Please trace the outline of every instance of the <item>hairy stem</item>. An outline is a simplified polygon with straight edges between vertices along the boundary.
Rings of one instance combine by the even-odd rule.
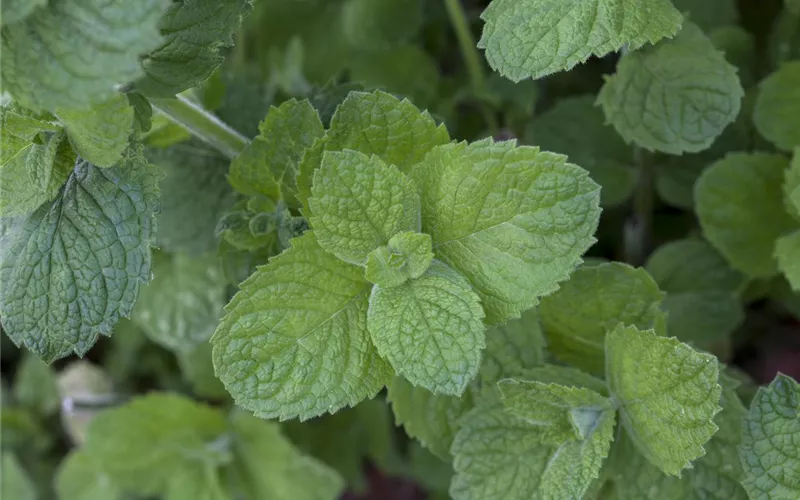
[[[152,106],[166,115],[171,121],[184,128],[198,138],[216,149],[231,159],[238,155],[249,143],[248,139],[199,105],[180,95],[175,98],[167,99],[150,99]]]
[[[486,90],[485,77],[481,58],[466,15],[460,0],[444,0],[450,21],[456,35],[472,87],[473,94],[481,100],[485,94]],[[499,127],[495,116],[490,108],[484,102],[480,100],[479,107],[492,134],[496,135]]]
[[[651,159],[648,154],[639,147],[634,147],[634,157],[638,172],[638,181],[634,194],[632,212],[625,225],[625,258],[628,263],[635,266],[640,266],[644,264],[652,245],[653,217],[655,200],[654,193],[655,171]]]

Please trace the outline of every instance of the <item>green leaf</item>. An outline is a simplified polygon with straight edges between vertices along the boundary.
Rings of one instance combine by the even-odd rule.
[[[23,357],[14,379],[13,390],[14,399],[17,404],[33,411],[40,416],[45,417],[53,414],[59,409],[61,402],[54,371],[47,365],[30,353],[26,353]]]
[[[584,439],[566,440],[558,444],[544,443],[538,427],[495,404],[479,406],[464,416],[452,447],[456,474],[451,484],[450,493],[455,500],[524,500],[532,498],[581,498],[598,474],[613,437],[614,411],[603,412],[596,420]]]
[[[619,408],[621,422],[639,451],[651,462],[667,474],[680,477],[682,471],[694,460],[705,454],[704,446],[718,429],[713,420],[718,411],[721,389],[718,383],[718,363],[713,356],[698,352],[674,338],[659,337],[651,330],[640,330],[633,326],[620,325],[606,336],[606,376],[612,396]]]
[[[29,111],[10,104],[2,107],[0,123],[3,132],[0,136],[0,183],[4,187],[0,191],[0,214],[7,216],[27,214],[56,196],[75,165],[75,155],[66,139],[66,134],[53,117],[35,115]]]
[[[775,252],[775,256],[777,260],[779,269],[784,275],[794,291],[800,290],[800,231],[796,231],[779,238],[776,243]]]
[[[283,103],[278,107],[272,107],[264,120],[259,126],[260,133],[231,164],[229,180],[233,188],[246,195],[263,195],[274,200],[283,199],[290,205],[294,207],[297,190],[295,178],[299,162],[302,158],[305,150],[318,138],[323,137],[324,129],[318,113],[307,100],[299,101],[292,99]]]
[[[521,312],[536,305],[539,297],[555,291],[557,287],[581,261],[580,257],[595,241],[593,237],[599,218],[599,188],[581,168],[566,162],[566,157],[526,146],[517,147],[515,141],[497,142],[488,139],[468,144],[451,144],[434,148],[412,174],[419,190],[422,203],[422,232],[432,235],[436,257],[467,277],[482,301],[488,324],[498,324],[520,316]]]
[[[769,386],[759,388],[746,416],[741,446],[739,450],[744,470],[743,485],[752,500],[766,500],[796,498],[800,493],[800,458],[798,454],[800,434],[800,387],[796,381],[789,377],[779,373]]]
[[[240,286],[240,290],[226,307],[226,313],[212,338],[215,371],[238,405],[264,418],[298,418],[304,420],[353,405],[376,394],[391,378],[391,369],[378,355],[371,343],[367,327],[367,313],[370,284],[364,280],[362,269],[343,262],[322,249],[312,231],[292,241],[292,247],[260,268]]]
[[[64,500],[117,500],[121,498],[122,494],[118,487],[114,484],[109,476],[102,471],[101,464],[84,451],[72,451],[64,459],[58,469],[55,479],[55,488],[59,499]]]
[[[396,377],[388,387],[387,399],[391,403],[397,425],[402,425],[407,434],[418,441],[434,454],[443,460],[450,461],[450,448],[458,428],[458,421],[460,417],[473,407],[473,399],[469,391],[460,397],[433,393],[421,387],[416,387],[401,377]]]
[[[702,348],[711,348],[718,342],[722,342],[728,340],[735,330],[744,323],[745,313],[741,300],[729,292],[705,291],[701,292],[668,293],[662,305],[663,310],[667,312],[667,331],[669,335]]]
[[[608,396],[608,389],[604,381],[575,368],[566,366],[551,364],[544,364],[524,371],[524,379],[540,382],[547,384],[556,384],[570,387],[585,388],[605,396]]]
[[[691,237],[670,242],[659,247],[649,257],[645,267],[661,289],[671,294],[708,291],[737,293],[743,288],[747,279],[742,273],[732,268],[718,251],[705,240],[701,238]]]
[[[7,451],[2,454],[2,458],[0,470],[0,496],[16,500],[36,500],[38,496],[34,487],[28,475],[19,463],[13,453]]]
[[[234,452],[234,463],[241,482],[235,483],[234,490],[247,494],[246,498],[260,499],[281,498],[296,500],[336,500],[344,488],[343,480],[331,469],[313,458],[302,455],[280,432],[280,428],[275,424],[238,412],[233,416]]]
[[[216,256],[190,257],[180,254],[167,254],[159,253],[154,256],[152,270],[153,280],[141,290],[139,299],[133,311],[132,319],[147,335],[151,340],[173,351],[190,351],[198,345],[208,341],[222,315],[227,296],[225,283]]]
[[[788,169],[785,170],[783,189],[784,204],[787,210],[796,220],[800,221],[800,147],[795,149]]]
[[[370,0],[346,0],[342,8],[342,29],[346,38],[352,46],[369,50],[373,50],[391,46],[407,40],[415,36],[423,24],[423,2],[419,0],[385,0],[377,2]]]
[[[739,20],[739,16],[737,8],[736,0],[707,0],[702,2],[698,2],[694,0],[671,0],[675,8],[684,13],[689,13],[689,17],[691,21],[707,31],[722,26],[737,24]]]
[[[479,298],[465,278],[441,262],[435,261],[423,276],[391,288],[374,287],[370,297],[367,324],[373,342],[379,354],[389,362],[396,371],[414,385],[422,387],[438,394],[461,395],[478,372],[485,343],[483,319],[484,315]]]
[[[595,95],[584,95],[559,100],[548,110],[536,116],[526,131],[526,142],[537,145],[546,150],[566,154],[570,160],[586,169],[594,180],[601,186],[601,203],[605,206],[617,205],[626,201],[633,192],[636,182],[635,163],[632,150],[612,127],[606,124],[602,111],[595,105]]]
[[[219,464],[231,460],[225,453],[215,449],[215,443],[226,430],[226,420],[222,412],[178,395],[163,393],[152,393],[136,398],[124,405],[101,413],[91,422],[84,451],[97,461],[104,473],[125,490],[147,496],[165,492],[172,478],[188,468],[201,466],[205,463]]]
[[[134,119],[134,109],[130,105],[126,96],[122,94],[117,94],[109,99],[86,109],[68,109],[58,110],[57,114],[63,123],[75,152],[85,160],[99,167],[110,167],[116,164],[121,158],[128,145],[129,136],[133,133]]]
[[[2,4],[2,11],[0,15],[0,22],[3,25],[11,24],[19,22],[23,20],[38,8],[47,4],[47,0],[5,0]]]
[[[35,110],[84,109],[108,99],[116,92],[115,86],[135,79],[144,74],[138,58],[157,47],[163,42],[156,26],[170,3],[166,0],[148,0],[133,2],[122,0],[57,0],[48,2],[47,6],[37,9],[21,22],[2,27],[2,85],[21,105]]]
[[[157,166],[165,175],[160,181],[162,200],[161,210],[158,216],[159,231],[157,236],[158,246],[166,251],[186,253],[192,255],[202,255],[216,248],[215,228],[218,220],[234,203],[234,194],[226,180],[228,161],[218,153],[194,139],[183,144],[164,149],[147,149],[146,154],[148,159]]]
[[[778,273],[778,266],[773,254],[776,239],[795,227],[795,223],[784,207],[782,188],[787,162],[780,154],[756,153],[732,153],[709,167],[698,180],[695,187],[696,211],[705,237],[728,261],[732,266],[752,278],[766,278]]]
[[[212,463],[183,469],[171,478],[164,496],[164,500],[234,500],[222,483],[219,472]]]
[[[357,151],[346,150],[341,152],[327,151],[323,154],[321,167],[315,172],[311,198],[307,201],[310,209],[309,223],[314,230],[321,246],[344,261],[363,266],[370,252],[381,246],[385,246],[394,235],[406,231],[420,231],[420,201],[414,185],[402,172],[392,165],[387,165],[377,156],[368,156]]]
[[[503,325],[492,327],[485,331],[486,345],[480,370],[480,381],[482,385],[493,387],[495,382],[503,378],[509,378],[522,377],[528,370],[544,363],[545,359],[545,341],[539,321],[539,316],[534,308],[522,313],[521,318],[510,321]]]
[[[754,110],[753,121],[759,133],[779,149],[789,151],[796,146],[800,146],[800,120],[798,116],[800,112],[800,62],[789,62],[784,64],[776,71],[763,80],[759,85],[759,91]]]
[[[620,323],[636,326],[643,329],[653,327],[664,318],[660,307],[664,294],[645,270],[617,262],[591,266],[583,266],[577,269],[558,291],[543,298],[539,310],[542,323],[548,342],[548,349],[560,359],[584,370],[594,373],[604,373],[605,336]]]
[[[0,242],[1,255],[0,274],[0,306],[3,328],[16,344],[25,346],[47,363],[73,353],[84,355],[100,335],[109,335],[118,318],[130,315],[142,284],[150,279],[150,248],[155,228],[154,213],[159,205],[156,170],[146,162],[137,149],[131,149],[116,167],[102,169],[83,161],[78,163],[60,195],[50,204],[17,221]]]
[[[183,351],[176,353],[179,366],[185,379],[189,381],[192,387],[192,391],[199,396],[212,399],[228,399],[228,394],[220,381],[216,378],[212,361],[212,347],[210,343],[204,342],[187,351]]]
[[[336,110],[326,137],[317,141],[306,153],[300,165],[298,184],[300,199],[306,207],[311,190],[314,173],[321,164],[324,151],[340,151],[349,149],[369,155],[376,155],[385,163],[396,166],[401,172],[408,173],[412,166],[418,164],[433,147],[450,142],[450,137],[444,125],[438,125],[427,111],[422,112],[406,99],[401,100],[385,92],[377,91],[370,93],[352,91]]]
[[[350,63],[350,70],[351,80],[359,82],[368,87],[383,89],[391,93],[407,97],[418,106],[422,108],[435,106],[439,92],[441,76],[437,60],[433,58],[431,54],[418,45],[409,43],[394,48],[361,54]],[[354,89],[363,91],[363,87]]]
[[[146,95],[156,97],[171,97],[206,80],[223,60],[222,50],[233,45],[233,34],[239,27],[241,21],[252,9],[251,0],[179,0],[173,2],[158,23],[158,28],[163,38],[157,38],[158,42],[141,60],[145,76],[136,82],[136,89]]]
[[[614,441],[608,463],[609,467],[608,475],[612,486],[607,500],[640,500],[687,499],[691,493],[688,481],[685,476],[690,471],[685,471],[684,478],[678,478],[665,474],[639,452],[631,438],[624,433],[620,433]]]
[[[399,285],[410,279],[417,279],[425,273],[433,261],[432,240],[429,235],[411,232],[400,232],[391,237],[387,246],[377,248],[368,254],[365,268],[365,276],[368,281],[385,288]]]
[[[480,17],[486,22],[478,47],[483,48],[490,66],[504,76],[514,81],[530,78],[538,79],[554,72],[568,70],[594,55],[600,57],[626,46],[633,51],[648,43],[654,43],[663,38],[674,36],[682,24],[682,17],[669,0],[654,0],[645,4],[632,0],[493,0]]]
[[[679,155],[685,152],[697,152],[707,149],[729,124],[734,121],[739,112],[744,92],[738,78],[736,68],[727,62],[724,56],[696,25],[687,22],[674,40],[663,42],[652,48],[629,53],[620,60],[616,74],[608,78],[598,96],[598,102],[602,107],[607,119],[626,141],[650,150]]]

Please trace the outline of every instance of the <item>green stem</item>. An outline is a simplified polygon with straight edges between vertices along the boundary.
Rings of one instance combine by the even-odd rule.
[[[167,99],[158,99],[154,98],[150,100],[153,107],[165,114],[171,121],[185,129],[195,136],[216,149],[231,159],[238,155],[249,143],[248,139],[199,105],[180,95],[175,98]]]
[[[450,21],[456,35],[472,87],[473,93],[480,101],[480,109],[492,134],[496,135],[499,127],[496,117],[490,108],[482,100],[486,90],[486,82],[481,58],[466,15],[460,0],[444,0]]]
[[[635,266],[640,266],[644,264],[652,245],[653,215],[655,203],[654,185],[655,181],[655,171],[650,156],[639,147],[634,147],[634,154],[635,163],[638,168],[638,180],[633,200],[632,213],[625,226],[625,258],[628,263]]]

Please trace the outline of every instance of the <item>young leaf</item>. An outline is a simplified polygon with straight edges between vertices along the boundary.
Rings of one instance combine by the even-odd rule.
[[[606,334],[620,323],[636,326],[643,329],[653,327],[664,317],[660,307],[664,294],[646,271],[621,263],[614,262],[593,266],[582,266],[554,293],[543,298],[539,310],[544,332],[548,340],[548,349],[561,359],[577,367],[593,373],[602,373],[605,365],[604,341]]]
[[[451,461],[450,448],[458,428],[458,419],[473,407],[473,399],[469,391],[460,397],[439,394],[435,394],[421,387],[416,387],[401,377],[396,377],[388,387],[387,399],[391,403],[397,425],[402,425],[409,436],[417,440],[434,454],[443,460]]]
[[[465,278],[441,262],[435,261],[424,275],[392,288],[375,287],[370,297],[367,324],[371,338],[379,354],[389,362],[396,371],[414,385],[423,387],[437,394],[461,395],[478,371],[485,342],[483,320],[484,314],[479,298]]]
[[[138,58],[159,46],[163,42],[156,27],[169,4],[168,0],[148,0],[133,2],[122,0],[61,0],[37,9],[21,22],[2,27],[2,85],[21,105],[36,110],[83,109],[114,96],[116,85],[134,80],[143,74]]]
[[[365,276],[367,280],[382,287],[391,287],[399,285],[410,279],[420,278],[432,264],[434,257],[432,250],[432,240],[429,235],[412,232],[400,232],[391,237],[387,246],[377,248],[368,254],[365,269]]]
[[[102,466],[91,456],[84,451],[73,451],[65,457],[59,467],[55,477],[55,488],[59,498],[63,500],[119,500],[122,496],[122,492],[109,476],[102,471]]]
[[[371,285],[364,280],[362,269],[344,262],[323,250],[312,231],[294,239],[290,248],[258,270],[240,286],[240,290],[226,307],[226,313],[211,340],[216,373],[238,405],[264,418],[307,419],[353,405],[376,394],[391,378],[391,369],[379,356],[371,342],[367,328],[368,297]]]
[[[292,99],[283,103],[278,107],[272,107],[264,120],[259,126],[260,133],[231,164],[229,181],[236,190],[246,195],[262,195],[275,200],[284,199],[291,207],[296,205],[297,186],[296,177],[298,164],[307,148],[318,138],[323,137],[324,129],[318,113],[307,100],[299,101]]]
[[[169,98],[189,88],[194,87],[206,80],[223,60],[222,50],[233,45],[232,35],[239,27],[241,21],[252,9],[251,0],[179,0],[172,3],[157,25],[163,38],[141,59],[145,76],[136,82],[136,89],[148,96]]]
[[[331,469],[313,458],[303,455],[280,433],[280,429],[276,424],[262,420],[238,412],[233,416],[234,454],[234,463],[242,481],[234,488],[254,499],[283,498],[295,500],[333,500],[338,498],[344,486],[342,479]]]
[[[481,299],[488,324],[498,324],[520,316],[521,312],[534,306],[540,296],[553,292],[557,287],[580,262],[580,257],[595,241],[593,237],[599,218],[599,186],[590,179],[586,171],[567,162],[565,157],[527,146],[517,147],[515,141],[497,142],[487,139],[470,144],[462,143],[437,147],[410,173],[419,188],[422,205],[422,232],[432,235],[436,257],[467,277]]]
[[[121,158],[128,145],[129,138],[133,132],[134,118],[134,109],[130,105],[126,96],[122,94],[117,94],[107,100],[86,109],[69,109],[57,110],[57,114],[63,123],[75,152],[85,160],[99,167],[110,167],[116,164]]]
[[[97,461],[104,473],[123,489],[143,495],[150,496],[165,492],[173,477],[182,473],[184,469],[201,466],[205,463],[220,464],[231,459],[211,445],[226,431],[226,421],[222,412],[178,395],[162,393],[153,393],[136,398],[126,405],[99,413],[91,423],[84,451]]]
[[[401,232],[420,230],[420,200],[413,183],[394,166],[385,164],[378,156],[368,156],[357,151],[347,150],[341,152],[330,151],[324,152],[321,167],[315,172],[311,198],[307,201],[310,209],[309,221],[321,246],[341,259],[352,264],[364,265],[370,252],[389,243],[390,238]]]
[[[232,206],[234,201],[234,193],[226,180],[228,161],[218,153],[196,140],[190,140],[184,144],[164,149],[147,149],[145,153],[148,159],[157,166],[165,175],[160,181],[162,200],[161,210],[158,216],[158,226],[157,243],[160,248],[169,252],[178,252],[194,255],[202,255],[216,248],[215,227],[222,214]]]
[[[12,452],[8,451],[3,451],[0,463],[0,496],[17,500],[37,500],[38,495],[28,475]]]
[[[25,345],[47,363],[74,352],[79,355],[85,354],[100,335],[109,335],[118,318],[130,315],[142,284],[150,278],[150,246],[155,228],[154,214],[158,206],[158,189],[155,169],[146,162],[138,149],[131,149],[115,168],[102,169],[83,161],[78,163],[60,195],[51,203],[16,221],[0,242],[0,306],[3,328],[16,344]]]
[[[151,282],[141,290],[139,299],[133,311],[132,320],[155,342],[173,351],[189,351],[210,338],[222,314],[226,299],[226,286],[216,256],[210,256],[193,258],[180,254],[171,255],[160,253],[154,256],[152,270],[154,276]]]
[[[718,51],[697,26],[687,22],[674,40],[661,42],[655,47],[627,54],[619,62],[616,74],[608,78],[598,96],[598,102],[602,106],[607,119],[625,140],[647,149],[679,155],[685,152],[697,152],[708,148],[738,114],[744,92],[739,81],[736,68],[727,62],[722,52]]]
[[[568,156],[570,160],[586,169],[594,180],[601,186],[601,201],[604,206],[618,205],[626,201],[633,192],[636,182],[635,163],[632,150],[612,127],[605,123],[605,118],[601,109],[595,106],[595,95],[584,95],[559,100],[548,110],[536,116],[526,131],[527,142],[538,146],[548,151],[557,151]]]
[[[798,129],[800,122],[798,115],[800,111],[800,62],[795,61],[786,63],[759,84],[759,91],[754,110],[753,118],[756,128],[760,134],[780,149],[789,151],[800,144],[800,133]]]
[[[300,165],[298,184],[300,199],[305,205],[310,196],[314,173],[321,163],[324,151],[339,151],[350,149],[369,155],[376,155],[385,163],[396,166],[401,172],[407,173],[412,166],[420,162],[433,147],[450,142],[450,137],[444,125],[438,125],[427,112],[422,112],[406,99],[402,100],[382,91],[369,92],[351,92],[336,110],[326,137],[319,140],[307,150]]]
[[[784,275],[791,286],[793,290],[800,290],[800,231],[796,231],[779,238],[776,243],[775,252],[775,256],[780,270]]]
[[[800,459],[797,451],[800,446],[800,387],[797,382],[785,375],[779,373],[769,386],[759,388],[746,416],[740,454],[744,470],[743,485],[752,500],[767,500],[787,498],[797,498],[800,493]]]
[[[721,388],[718,382],[718,363],[713,356],[700,353],[672,338],[659,337],[651,330],[640,330],[633,326],[620,325],[606,336],[606,376],[612,396],[619,406],[621,422],[638,449],[647,459],[667,474],[677,476],[694,460],[705,454],[704,446],[718,429],[713,420],[718,412]]]
[[[507,322],[506,324],[489,328],[485,331],[486,345],[480,371],[480,378],[481,384],[493,387],[495,382],[503,378],[511,378],[524,377],[528,370],[544,363],[545,359],[545,341],[539,321],[539,316],[534,308],[522,313],[521,318]]]
[[[795,223],[784,207],[782,188],[787,162],[780,154],[752,153],[732,153],[709,167],[698,180],[695,186],[696,210],[705,238],[729,261],[732,266],[752,278],[770,277],[778,272],[777,263],[773,255],[775,240],[795,227]]]
[[[493,0],[480,17],[486,22],[478,47],[484,49],[490,66],[504,76],[516,82],[528,78],[538,79],[554,72],[568,70],[594,55],[600,57],[626,46],[632,51],[648,43],[654,43],[665,37],[672,37],[681,26],[682,17],[669,0],[654,0],[644,3],[633,0]]]

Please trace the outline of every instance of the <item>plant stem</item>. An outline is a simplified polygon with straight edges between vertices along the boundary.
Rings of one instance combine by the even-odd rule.
[[[185,129],[195,136],[216,149],[231,159],[238,155],[249,143],[248,139],[199,105],[180,95],[175,98],[166,99],[154,98],[150,100],[153,107],[165,114],[171,121]]]
[[[470,80],[473,93],[479,100],[480,109],[492,134],[496,136],[499,126],[497,120],[493,112],[482,100],[486,92],[486,85],[481,56],[477,49],[477,45],[474,38],[466,15],[460,0],[444,0],[451,24],[455,32]]]
[[[652,245],[653,217],[655,199],[654,194],[655,171],[649,155],[639,147],[634,147],[634,158],[638,171],[638,182],[633,197],[633,211],[625,225],[625,258],[628,263],[635,266],[640,266],[644,264]]]

